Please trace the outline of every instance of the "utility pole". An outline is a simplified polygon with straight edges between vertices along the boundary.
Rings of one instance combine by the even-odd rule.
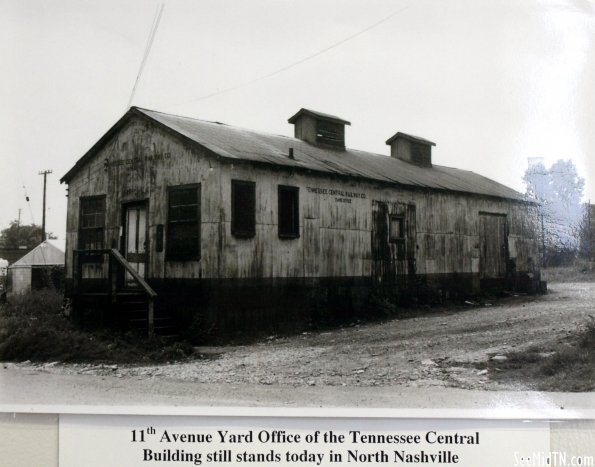
[[[541,218],[542,246],[542,267],[547,268],[546,259],[547,255],[546,254],[546,243],[545,239],[544,218],[544,214],[542,210],[540,214]]]
[[[20,227],[21,212],[21,208],[19,208],[18,211],[18,217],[17,228]]]
[[[47,175],[52,173],[52,171],[50,170],[46,170],[39,172],[39,175],[43,175],[44,179],[43,196],[43,202],[42,225],[42,242],[46,240],[46,231],[45,227],[46,223],[46,193]]]
[[[589,198],[587,205],[587,224],[588,228],[587,247],[587,257],[588,261],[593,261],[593,245],[595,244],[595,240],[593,234],[591,220],[591,212],[592,208],[591,201]]]

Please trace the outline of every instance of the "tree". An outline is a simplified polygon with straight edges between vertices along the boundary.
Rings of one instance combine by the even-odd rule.
[[[523,179],[527,187],[527,197],[540,203],[540,212],[542,256],[544,266],[564,263],[575,257],[578,250],[580,237],[580,225],[584,213],[581,201],[585,180],[578,175],[576,167],[571,160],[558,160],[547,170],[542,162],[531,165],[525,173]]]
[[[595,205],[587,203],[584,203],[583,215],[578,229],[578,233],[580,241],[579,248],[579,256],[589,261],[595,261]]]
[[[21,247],[25,247],[29,249],[33,248],[41,242],[42,234],[41,227],[35,224],[27,225],[19,225],[18,221],[15,220],[10,223],[9,227],[0,232],[0,245],[4,248],[12,248],[17,249]],[[46,233],[47,239],[53,239],[57,238],[50,233]]]

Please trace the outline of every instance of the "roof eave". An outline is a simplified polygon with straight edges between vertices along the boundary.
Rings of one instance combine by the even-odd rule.
[[[68,183],[87,161],[96,154],[117,131],[128,122],[129,118],[133,115],[141,115],[146,116],[140,112],[139,112],[137,108],[133,106],[86,152],[64,176],[60,179],[60,183]]]
[[[174,135],[183,142],[193,147],[198,147],[205,151],[210,155],[220,160],[227,160],[239,162],[239,159],[230,159],[224,155],[185,135],[154,118],[137,107],[132,107],[84,154],[76,163],[60,180],[61,183],[69,182],[76,174],[107,142],[110,138],[126,124],[132,116],[138,116],[148,121],[167,132]],[[508,195],[500,195],[471,191],[432,187],[424,187],[428,189],[442,191],[460,192],[511,200],[518,202],[530,204],[534,204],[533,201],[522,199]],[[379,182],[373,177],[357,176],[354,178],[359,178],[374,182]],[[328,172],[323,171],[310,168],[303,168],[304,170],[317,172],[328,175]],[[390,184],[397,184],[405,186],[416,186],[414,185],[405,183],[387,182]],[[278,164],[270,162],[261,162],[269,167],[271,164],[285,166],[284,164]],[[353,175],[341,174],[336,174],[344,177],[353,178]],[[422,140],[426,144],[436,145],[426,140]],[[411,137],[402,133],[397,133],[394,137],[405,135]],[[300,167],[293,167],[293,169],[303,169]],[[244,161],[247,162],[258,163],[255,161]],[[523,196],[519,192],[518,196]]]
[[[129,121],[132,116],[138,116],[154,124],[179,138],[185,142],[193,146],[199,146],[212,155],[219,158],[224,157],[190,138],[173,129],[148,115],[142,109],[133,106],[86,152],[64,176],[60,179],[60,183],[68,183],[74,176],[107,142],[118,131]]]

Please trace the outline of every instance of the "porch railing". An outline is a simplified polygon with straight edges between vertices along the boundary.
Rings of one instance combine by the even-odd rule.
[[[74,290],[76,294],[81,294],[83,277],[83,263],[103,263],[103,259],[106,255],[108,259],[107,270],[106,293],[111,304],[115,303],[118,293],[121,289],[121,284],[126,281],[125,275],[128,273],[133,281],[146,296],[148,303],[147,318],[148,336],[153,338],[155,327],[154,302],[157,294],[153,289],[122,255],[118,250],[112,248],[110,249],[88,250],[74,250],[74,263],[73,274]],[[125,272],[121,277],[119,273],[121,271]],[[101,261],[98,261],[98,257],[101,257]],[[101,279],[106,279],[102,275]]]

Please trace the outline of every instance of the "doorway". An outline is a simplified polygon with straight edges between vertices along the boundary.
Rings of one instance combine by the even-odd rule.
[[[147,227],[147,202],[139,202],[141,203],[128,204],[124,206],[124,225],[123,252],[124,256],[128,262],[141,277],[145,278],[148,246]],[[126,287],[135,286],[136,284],[130,273],[126,272],[124,281]]]
[[[389,286],[395,285],[406,287],[408,283],[416,274],[416,261],[415,257],[416,245],[416,208],[413,203],[383,202],[374,200],[372,204],[373,225],[372,229],[372,241],[373,275],[377,283]]]
[[[479,213],[480,260],[480,279],[502,279],[506,278],[508,253],[507,242],[507,220],[506,215],[502,214],[488,213]]]

